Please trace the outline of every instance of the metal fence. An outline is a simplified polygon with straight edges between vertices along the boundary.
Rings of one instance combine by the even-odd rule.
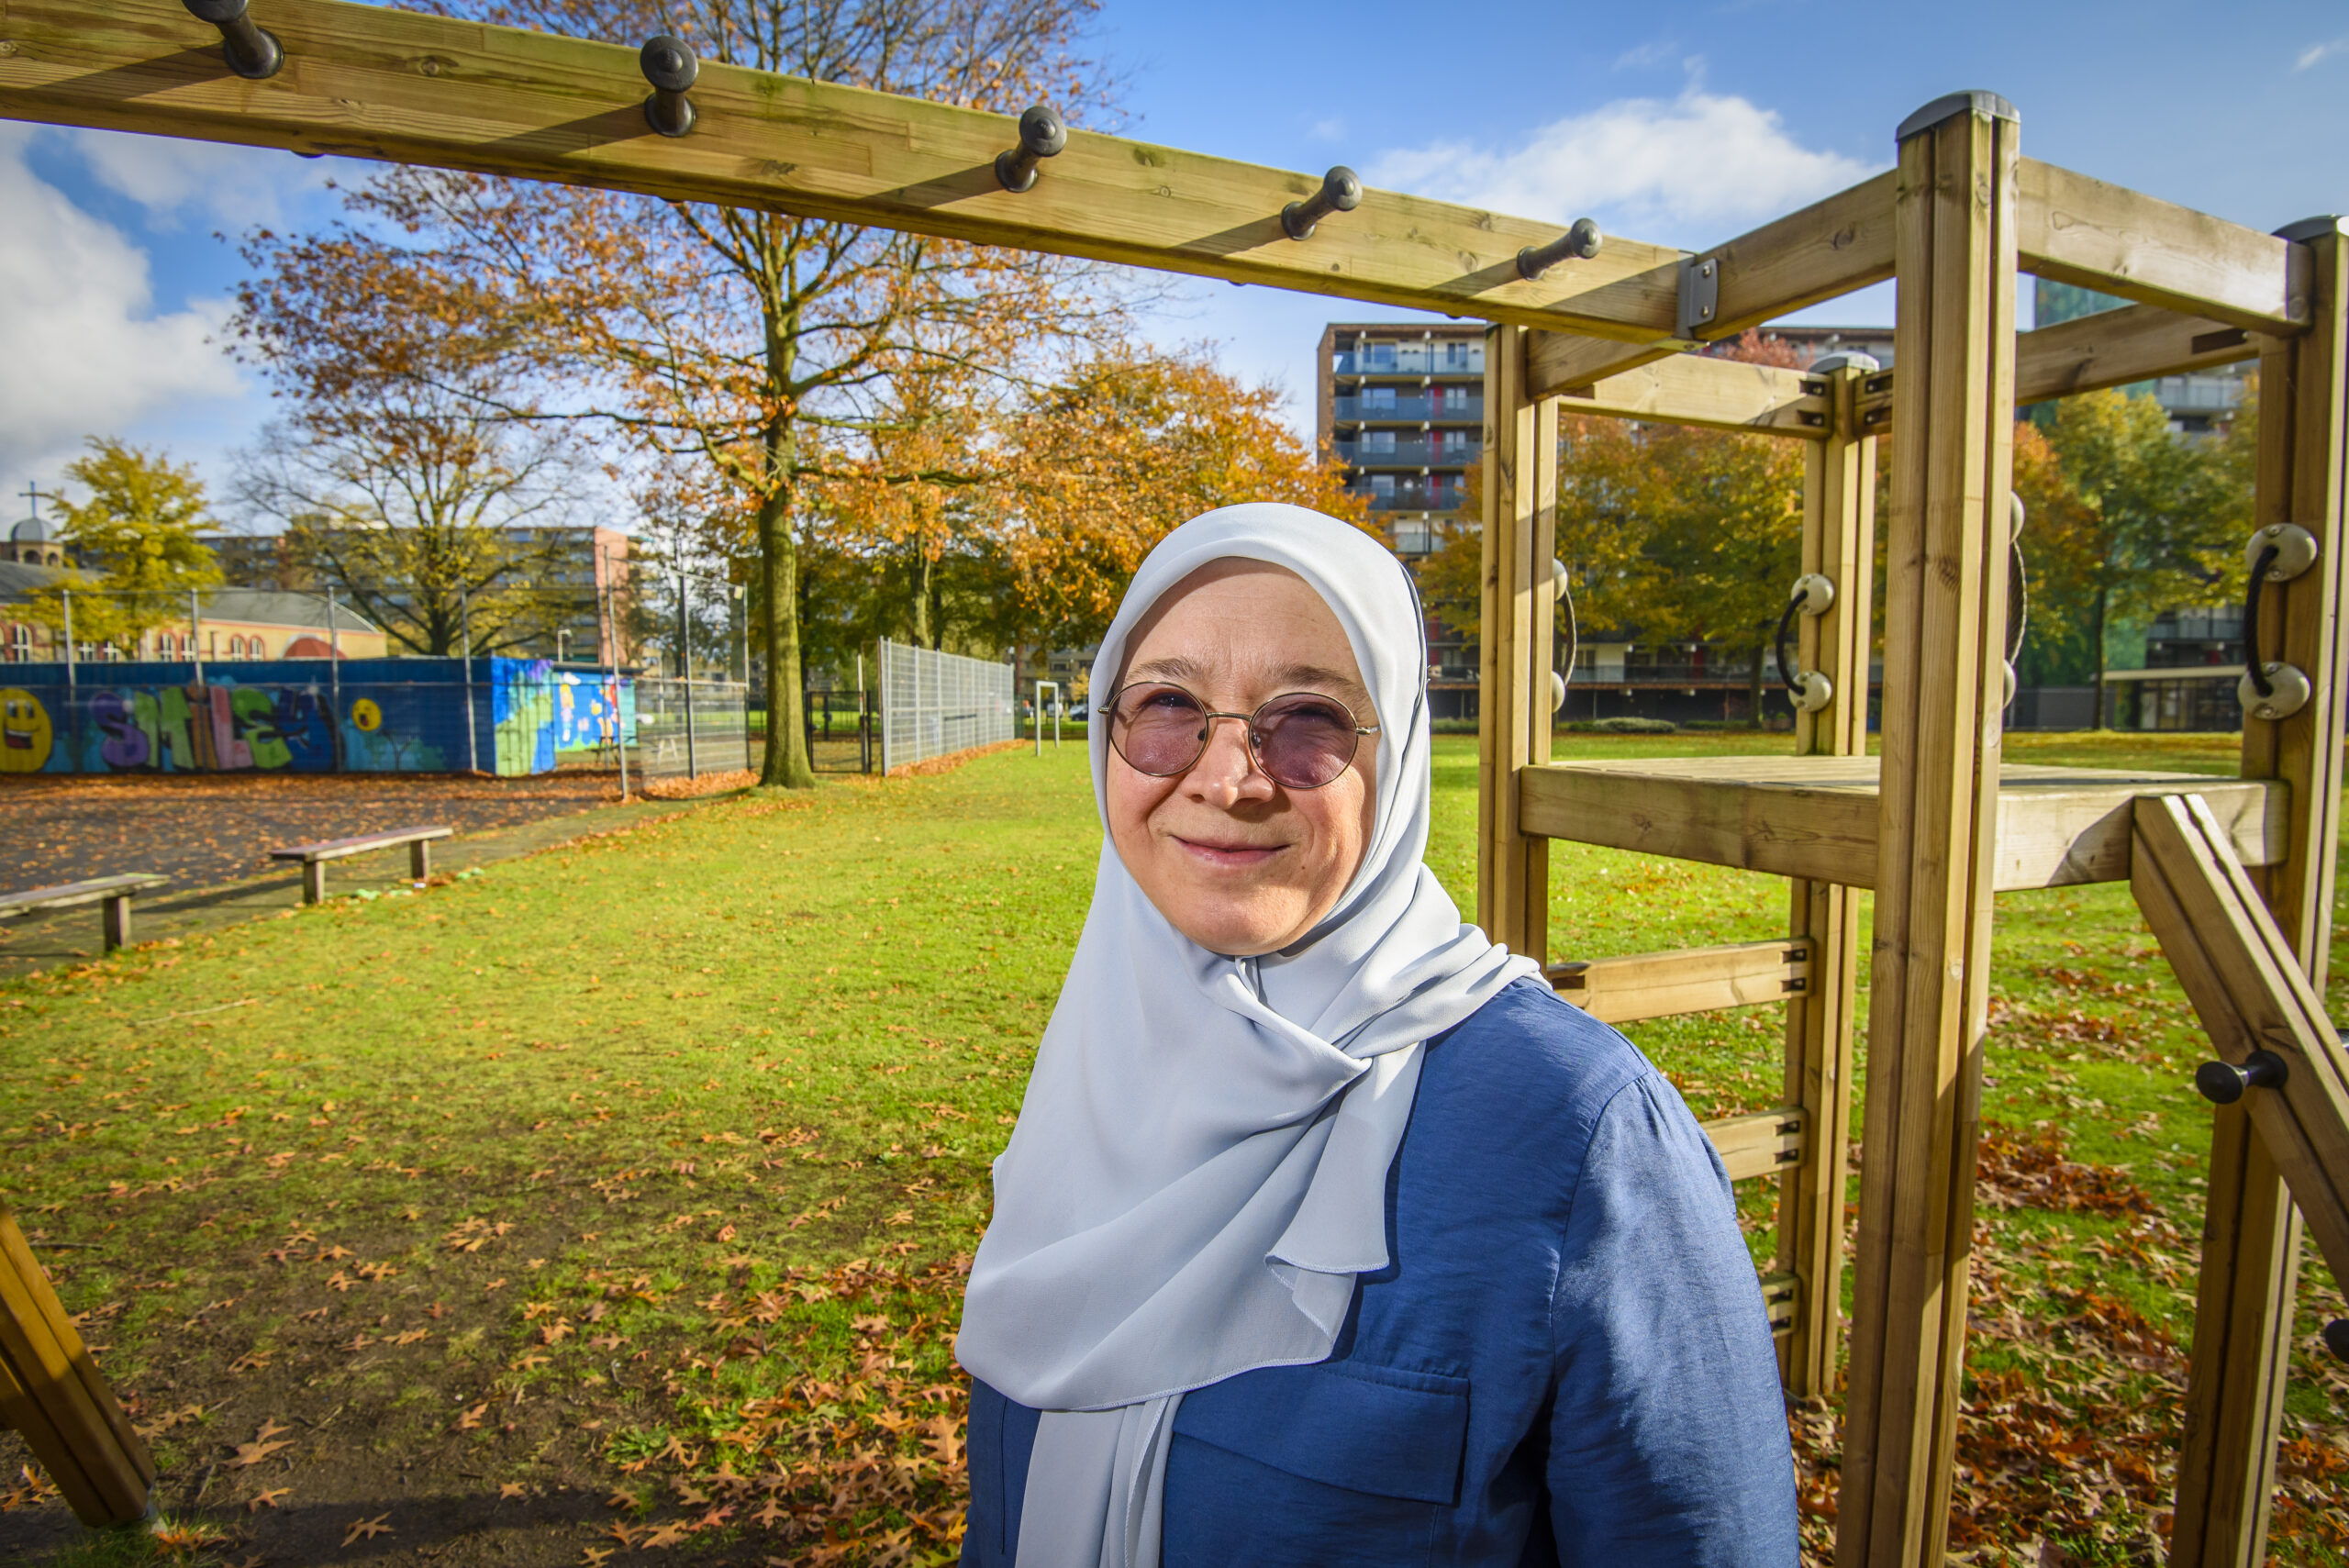
[[[729,773],[758,765],[753,752],[748,687],[741,683],[638,677],[634,682],[629,762],[632,777],[653,779]]]
[[[882,766],[884,773],[933,757],[1016,738],[1017,710],[1012,666],[884,641],[880,643],[880,684],[882,709]]]

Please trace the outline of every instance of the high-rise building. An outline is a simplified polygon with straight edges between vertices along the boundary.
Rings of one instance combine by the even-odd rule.
[[[1408,560],[1432,552],[1466,503],[1467,472],[1481,461],[1485,328],[1480,322],[1430,327],[1393,323],[1332,323],[1322,335],[1318,367],[1318,435],[1328,452],[1349,470],[1349,488],[1369,496],[1372,513],[1397,554]]]

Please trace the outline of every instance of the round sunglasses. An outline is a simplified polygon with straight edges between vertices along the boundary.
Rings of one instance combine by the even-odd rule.
[[[1334,782],[1351,765],[1362,736],[1378,734],[1378,726],[1360,727],[1353,712],[1336,699],[1312,693],[1292,693],[1275,696],[1251,713],[1212,711],[1185,688],[1161,682],[1137,682],[1118,690],[1109,704],[1109,739],[1120,756],[1138,772],[1157,778],[1186,773],[1205,753],[1215,719],[1242,720],[1254,764],[1277,784],[1289,789],[1314,790]]]

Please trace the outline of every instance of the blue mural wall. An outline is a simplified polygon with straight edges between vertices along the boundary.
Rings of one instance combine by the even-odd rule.
[[[70,686],[63,664],[0,665],[0,773],[451,772],[473,768],[509,776],[552,771],[561,753],[634,740],[634,690],[629,677],[556,669],[547,661],[485,658],[464,660],[292,660],[207,664],[201,684],[189,662],[80,664]]]

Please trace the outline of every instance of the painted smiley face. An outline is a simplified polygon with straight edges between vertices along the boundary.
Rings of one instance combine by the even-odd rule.
[[[362,697],[352,703],[350,715],[351,723],[362,732],[373,732],[381,727],[383,715],[379,706],[373,700]]]
[[[13,688],[0,692],[0,773],[27,773],[42,770],[50,757],[53,744],[52,724],[42,704],[24,689]]]

